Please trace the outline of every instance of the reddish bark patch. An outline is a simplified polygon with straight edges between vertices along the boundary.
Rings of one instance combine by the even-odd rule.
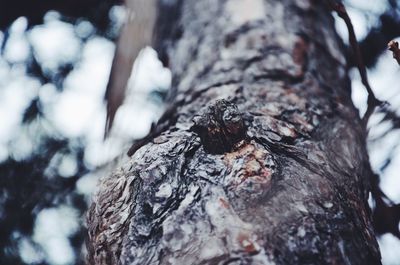
[[[309,45],[308,44],[302,37],[298,37],[295,43],[292,51],[292,55],[293,61],[303,69],[304,64],[305,65],[307,58],[307,53]]]
[[[235,151],[224,154],[224,161],[228,168],[230,173],[227,177],[229,184],[227,184],[237,190],[247,190],[251,191],[262,190],[266,190],[270,188],[273,171],[275,167],[271,154],[262,147],[261,146],[257,146],[253,143],[247,143]]]
[[[225,209],[229,209],[230,207],[229,202],[228,202],[223,198],[222,197],[220,198],[219,199],[221,206],[225,208]]]
[[[240,245],[243,249],[246,252],[250,254],[254,254],[260,251],[257,246],[257,245],[249,235],[250,234],[244,233],[239,233],[239,236],[238,234],[237,239]]]

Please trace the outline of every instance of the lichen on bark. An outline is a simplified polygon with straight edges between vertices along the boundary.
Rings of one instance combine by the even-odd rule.
[[[146,144],[137,150],[129,161],[113,174],[103,179],[88,214],[89,237],[88,242],[90,264],[380,264],[379,250],[371,226],[370,212],[367,203],[370,169],[365,143],[365,131],[350,98],[350,86],[340,41],[335,32],[330,11],[323,1],[301,0],[247,0],[252,16],[233,6],[240,0],[215,1],[211,0],[178,0],[174,2],[160,1],[160,18],[155,43],[160,55],[169,66],[173,74],[173,87],[170,98],[174,114],[164,117],[159,125],[160,131]],[[232,111],[229,120],[218,106],[222,104]]]

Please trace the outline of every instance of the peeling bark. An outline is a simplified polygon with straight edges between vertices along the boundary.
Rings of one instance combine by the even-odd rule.
[[[174,1],[161,1],[159,23],[155,44],[163,60],[171,68],[173,75],[173,88],[170,111],[162,118],[148,141],[134,153],[133,157],[117,171],[102,181],[88,214],[88,259],[90,264],[380,264],[380,254],[371,224],[370,211],[367,204],[370,170],[365,141],[366,134],[350,96],[350,86],[341,44],[334,30],[333,19],[323,1],[300,0],[284,1],[260,0],[178,0]]]

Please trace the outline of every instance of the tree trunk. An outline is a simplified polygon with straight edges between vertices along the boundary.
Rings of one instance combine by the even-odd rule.
[[[177,0],[173,1],[161,1],[155,45],[161,57],[170,67],[173,74],[172,106],[160,121],[150,141],[136,151],[131,160],[110,176],[102,180],[88,215],[88,256],[90,264],[357,264],[380,264],[379,249],[372,229],[370,211],[367,204],[370,170],[365,140],[366,132],[351,101],[350,88],[342,46],[334,29],[334,21],[324,1],[300,0]]]

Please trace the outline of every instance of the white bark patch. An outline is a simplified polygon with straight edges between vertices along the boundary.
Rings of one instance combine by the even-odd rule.
[[[266,14],[265,9],[264,0],[229,0],[226,5],[227,12],[231,15],[231,19],[234,23],[239,25],[255,20],[264,19]]]
[[[172,189],[171,185],[167,183],[163,183],[159,188],[155,196],[159,198],[166,198],[170,197],[172,193]]]
[[[304,227],[299,227],[297,233],[298,236],[302,238],[306,235],[306,229],[305,231]]]

